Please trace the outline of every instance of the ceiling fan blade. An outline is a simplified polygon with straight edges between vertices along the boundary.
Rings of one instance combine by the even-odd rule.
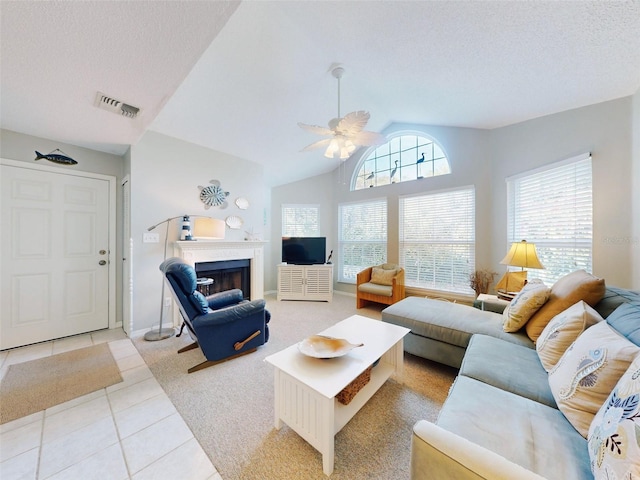
[[[362,131],[366,125],[370,117],[369,113],[365,111],[356,111],[346,114],[340,121],[336,129],[338,131],[344,135],[351,136]]]
[[[328,146],[332,139],[333,138],[329,138],[321,140],[320,140],[309,145],[303,148],[301,151],[308,151],[326,147]]]
[[[364,131],[357,133],[351,137],[351,140],[355,145],[364,146],[381,145],[387,142],[387,140],[385,136],[379,133],[367,131]]]
[[[314,125],[310,125],[299,122],[298,121],[298,126],[304,130],[315,134],[322,135],[333,135],[334,132],[326,127],[322,127]]]

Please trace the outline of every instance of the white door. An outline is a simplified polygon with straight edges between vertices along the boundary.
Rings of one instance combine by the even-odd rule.
[[[99,179],[1,164],[0,248],[2,264],[0,277],[1,287],[0,349],[4,349],[101,329],[109,328],[109,181]]]

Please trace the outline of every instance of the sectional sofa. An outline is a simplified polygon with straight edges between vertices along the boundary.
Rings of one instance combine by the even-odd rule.
[[[581,271],[569,275],[549,288],[532,285],[542,296],[527,310],[511,305],[503,314],[478,310],[473,307],[424,298],[410,297],[383,310],[381,320],[411,328],[411,332],[405,340],[405,351],[461,369],[435,424],[422,420],[414,426],[411,457],[411,479],[552,479],[629,478],[620,475],[640,473],[640,292],[604,286],[604,281]],[[534,322],[538,313],[547,318],[545,322]],[[631,386],[619,385],[625,379]]]

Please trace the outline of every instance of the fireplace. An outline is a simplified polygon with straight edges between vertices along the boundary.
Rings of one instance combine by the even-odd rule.
[[[194,266],[198,277],[215,278],[201,268],[198,264],[215,264],[219,262],[224,263],[237,260],[248,262],[248,268],[245,272],[249,286],[242,292],[249,300],[261,299],[264,295],[264,248],[266,241],[229,241],[221,240],[199,241],[178,241],[174,244],[175,248],[174,254]]]
[[[229,290],[236,288],[242,290],[244,298],[248,300],[251,298],[251,284],[250,263],[249,259],[243,259],[239,260],[208,261],[195,263],[195,270],[198,278],[209,278],[213,280],[212,284],[206,286],[206,295]]]

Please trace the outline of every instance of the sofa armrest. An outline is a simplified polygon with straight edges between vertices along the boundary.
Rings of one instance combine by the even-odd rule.
[[[356,285],[358,285],[369,282],[371,279],[372,271],[373,267],[369,267],[357,273]]]
[[[411,449],[411,480],[424,479],[436,480],[455,479],[514,480],[545,480],[542,476],[530,471],[483,447],[425,420],[421,420],[414,424]]]
[[[400,269],[397,273],[392,280],[392,302],[395,303],[405,298],[406,294],[405,287],[405,273],[404,269]]]

